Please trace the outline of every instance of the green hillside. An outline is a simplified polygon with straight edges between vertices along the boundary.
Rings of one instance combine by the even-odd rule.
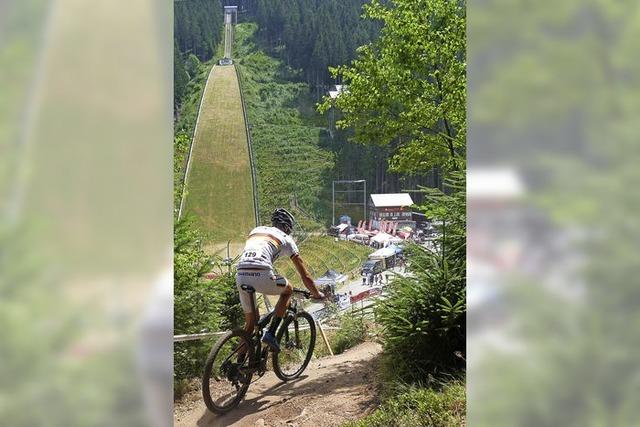
[[[260,209],[262,213],[271,212],[276,206],[289,206],[292,198],[296,197],[300,206],[317,217],[327,218],[328,206],[323,204],[321,194],[328,187],[327,183],[334,164],[333,154],[321,147],[322,136],[326,122],[316,114],[307,83],[296,81],[297,74],[285,68],[280,61],[269,56],[257,47],[254,36],[257,28],[256,24],[246,23],[236,26],[236,44],[234,48],[238,68],[241,73],[249,123],[251,130],[257,169]],[[263,214],[263,220],[269,216]]]
[[[300,253],[308,268],[314,278],[320,277],[328,270],[335,270],[343,273],[347,273],[357,269],[372,251],[369,247],[346,241],[341,241],[335,242],[334,237],[317,236],[313,236],[308,238],[299,245]],[[288,278],[296,287],[303,287],[302,283],[291,261],[286,259],[281,259],[276,262],[276,266],[278,273]]]
[[[196,224],[209,244],[218,242],[235,241],[244,241],[248,232],[255,224],[250,166],[240,92],[234,66],[214,66],[206,88],[196,130],[187,180],[184,214],[192,214],[196,219]]]

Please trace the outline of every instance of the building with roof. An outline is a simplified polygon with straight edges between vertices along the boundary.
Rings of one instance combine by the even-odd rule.
[[[371,221],[411,221],[412,217],[412,209],[413,201],[410,195],[406,193],[392,193],[388,194],[370,194],[370,205],[369,209]]]

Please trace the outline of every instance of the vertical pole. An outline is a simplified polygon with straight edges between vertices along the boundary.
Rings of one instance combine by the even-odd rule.
[[[332,181],[332,225],[336,226],[335,225],[335,181]]]
[[[364,216],[363,220],[366,221],[366,209],[367,199],[366,182],[366,178],[364,181],[364,194],[363,198],[364,208]]]
[[[334,107],[332,107],[330,111],[330,128],[332,136],[333,138],[333,133],[335,125],[334,118]]]
[[[316,323],[320,332],[324,342],[331,356],[334,356],[334,354],[330,346],[320,322],[318,321],[316,321]]]

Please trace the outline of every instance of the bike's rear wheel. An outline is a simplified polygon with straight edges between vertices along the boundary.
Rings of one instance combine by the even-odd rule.
[[[226,413],[237,406],[246,393],[251,381],[253,371],[251,367],[255,365],[254,347],[249,334],[242,330],[236,330],[227,333],[214,345],[206,361],[202,381],[202,390],[204,402],[210,411],[220,414]],[[240,357],[242,345],[246,350],[244,359]]]
[[[293,319],[286,319],[278,332],[277,337],[280,347],[280,351],[273,354],[273,366],[275,374],[283,381],[287,381],[292,380],[300,376],[309,363],[314,351],[316,336],[315,322],[312,316],[306,312],[298,312]]]

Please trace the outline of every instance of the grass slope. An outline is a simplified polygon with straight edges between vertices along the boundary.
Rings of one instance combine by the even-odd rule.
[[[214,66],[205,91],[194,143],[190,168],[187,180],[187,193],[185,203],[185,214],[194,214],[198,226],[208,243],[223,242],[229,240],[242,242],[255,223],[253,205],[250,167],[239,87],[233,66]]]
[[[298,73],[286,68],[280,61],[269,56],[257,47],[253,36],[257,28],[252,22],[236,25],[236,43],[234,50],[239,70],[242,76],[248,118],[251,129],[256,162],[261,215],[263,220],[269,219],[267,213],[279,206],[289,206],[291,199],[295,196],[300,206],[316,217],[327,219],[328,209],[326,193],[328,178],[335,162],[332,153],[321,146],[326,120],[318,116],[313,107],[313,100],[307,84],[299,81]]]
[[[299,245],[300,253],[308,268],[314,278],[320,277],[328,270],[332,269],[343,273],[347,273],[359,267],[362,263],[372,251],[369,247],[346,241],[341,241],[335,242],[333,237],[315,236],[311,236],[304,241]],[[291,261],[287,259],[279,259],[275,265],[279,273],[287,278],[297,287],[304,287]]]

